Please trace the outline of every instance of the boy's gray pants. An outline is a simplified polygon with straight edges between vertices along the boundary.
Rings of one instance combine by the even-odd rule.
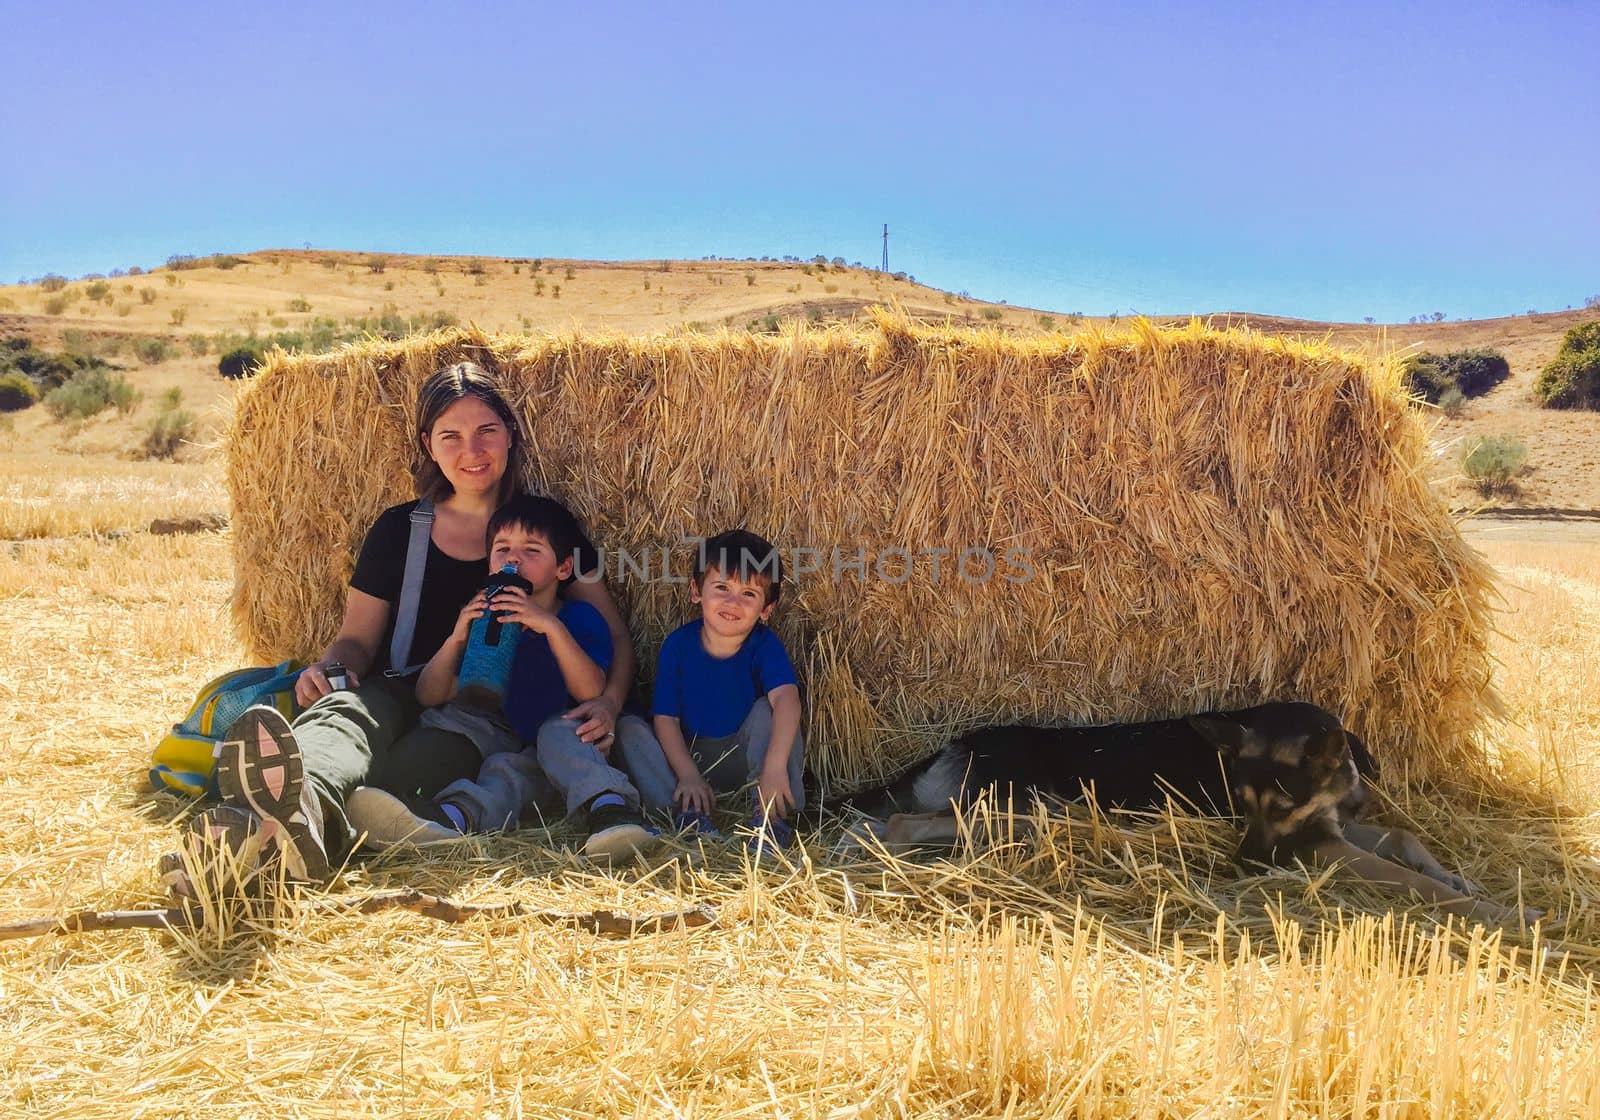
[[[754,786],[762,770],[770,740],[773,715],[769,700],[758,697],[736,734],[717,738],[699,737],[687,740],[689,750],[704,778],[719,794]],[[648,722],[638,716],[626,715],[619,720],[613,753],[632,779],[644,810],[670,812],[676,808],[674,796],[678,780]],[[803,768],[803,739],[798,733],[786,765],[796,813],[804,807]]]
[[[575,815],[599,794],[614,793],[623,797],[632,810],[639,811],[641,802],[640,795],[625,773],[612,765],[597,747],[580,739],[577,733],[579,721],[553,717],[540,727],[535,749],[539,766],[552,786],[564,796],[567,815]],[[612,745],[615,752],[620,743],[620,739]]]
[[[489,755],[484,760],[476,780],[460,779],[441,789],[433,800],[439,804],[450,803],[463,812],[469,833],[516,829],[522,810],[550,796],[552,788],[537,759],[534,747],[519,751],[507,751]]]

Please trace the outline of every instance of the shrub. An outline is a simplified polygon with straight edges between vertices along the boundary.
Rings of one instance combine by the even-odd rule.
[[[186,337],[186,343],[193,357],[203,356],[209,351],[209,340],[206,335],[199,333],[192,333]]]
[[[55,389],[86,370],[107,370],[106,362],[87,354],[49,354],[25,338],[11,338],[0,344],[0,373],[21,373],[41,389]]]
[[[166,263],[169,270],[178,271],[197,268],[202,264],[191,254],[176,254],[168,257]]]
[[[65,295],[58,294],[50,297],[44,301],[43,307],[45,312],[50,315],[58,315],[63,313],[68,305],[69,301]]]
[[[1555,357],[1539,374],[1534,384],[1534,394],[1544,407],[1570,409],[1600,409],[1600,319],[1568,330]]]
[[[1461,391],[1453,386],[1447,388],[1441,393],[1437,403],[1439,408],[1447,415],[1453,417],[1458,416],[1465,408],[1467,399]]]
[[[65,288],[68,282],[66,278],[58,274],[47,274],[38,281],[41,290],[47,292],[58,292]]]
[[[83,355],[89,355],[95,352],[95,337],[87,331],[79,328],[65,328],[62,333],[62,342],[68,353]]]
[[[384,255],[371,255],[366,258],[366,265],[370,273],[376,274],[380,274],[384,273],[390,260]]]
[[[0,413],[7,413],[29,408],[39,400],[39,391],[31,379],[21,373],[13,373],[0,374]]]
[[[1048,332],[1054,330],[1055,321],[1052,315],[1046,314],[1040,314],[1037,318],[1038,324],[1041,329]]]
[[[238,379],[250,376],[262,365],[263,359],[261,351],[255,347],[245,344],[229,351],[219,359],[218,371],[221,376],[227,379]]]
[[[227,254],[215,254],[210,259],[209,263],[221,270],[230,270],[247,263],[240,258]]]
[[[144,363],[150,365],[158,364],[175,355],[176,351],[164,338],[143,336],[135,338],[132,343],[134,354]]]
[[[88,418],[114,406],[119,413],[125,414],[132,411],[140,399],[137,392],[121,375],[113,375],[102,369],[80,371],[65,383],[47,393],[43,403],[56,420],[72,418]]]
[[[982,310],[981,314],[984,319],[993,322],[1001,320],[1003,314],[998,308],[992,307],[987,307]]]
[[[1408,356],[1402,364],[1402,378],[1411,393],[1433,403],[1439,403],[1446,392],[1453,389],[1466,398],[1481,396],[1510,375],[1509,364],[1500,352],[1486,348],[1472,348],[1440,354],[1424,352]]]
[[[196,426],[196,419],[193,413],[181,408],[181,390],[174,388],[163,394],[161,410],[153,420],[147,430],[142,446],[143,453],[146,458],[171,459],[184,444],[192,442]]]
[[[186,309],[181,307],[176,307],[169,310],[169,320],[173,326],[182,326],[186,319]]]
[[[296,313],[307,313],[312,310],[312,306],[308,300],[302,296],[289,299],[286,306],[288,311]]]
[[[109,301],[112,289],[110,284],[106,280],[100,279],[87,285],[85,293],[89,299],[96,301]]]
[[[1513,480],[1525,465],[1529,450],[1521,440],[1509,435],[1482,437],[1469,445],[1463,457],[1463,471],[1483,494],[1514,489]]]
[[[564,279],[568,281],[574,280],[576,275],[574,268],[568,265],[564,270]]]

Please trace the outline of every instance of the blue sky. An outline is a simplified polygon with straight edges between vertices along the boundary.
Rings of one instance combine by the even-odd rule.
[[[295,247],[613,259],[822,253],[875,264],[887,221],[892,266],[938,287],[1059,311],[1169,313],[1238,309],[1328,319],[1397,321],[1438,309],[1453,319],[1564,308],[1600,292],[1600,3],[1474,4],[565,5],[356,3],[337,6],[0,3],[0,280],[156,264],[171,254]]]

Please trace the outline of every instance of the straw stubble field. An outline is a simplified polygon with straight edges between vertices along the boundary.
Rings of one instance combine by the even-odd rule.
[[[1416,780],[1390,772],[1381,816],[1410,825],[1498,899],[1523,898],[1557,917],[1550,933],[1463,931],[1373,892],[1286,872],[1241,874],[1229,864],[1229,826],[1187,817],[1074,816],[1026,843],[995,836],[946,860],[878,861],[838,856],[833,822],[794,864],[752,869],[736,850],[671,851],[648,867],[598,874],[573,862],[562,829],[459,844],[424,861],[399,854],[348,867],[333,894],[353,898],[411,885],[470,902],[520,900],[548,912],[718,910],[717,926],[617,941],[524,919],[446,925],[412,914],[290,913],[256,937],[107,933],[0,943],[0,1112],[27,1117],[782,1115],[1391,1116],[1600,1115],[1594,974],[1600,967],[1600,708],[1588,667],[1600,635],[1600,547],[1485,540],[1504,606],[1489,648],[1507,713],[1479,731],[1488,766]],[[233,577],[229,534],[92,536],[116,519],[114,495],[72,512],[87,476],[77,455],[0,451],[7,481],[0,516],[15,526],[59,495],[49,532],[16,532],[0,559],[0,710],[10,748],[0,782],[0,874],[7,918],[160,904],[150,866],[170,844],[178,803],[142,792],[142,770],[158,727],[180,714],[197,682],[245,657],[226,619]],[[171,510],[221,492],[219,463],[172,467]],[[125,500],[160,505],[158,474]]]

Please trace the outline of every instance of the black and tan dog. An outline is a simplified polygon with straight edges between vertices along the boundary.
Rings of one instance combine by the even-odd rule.
[[[1364,743],[1329,712],[1307,703],[1271,703],[1249,708],[1147,723],[1073,728],[989,727],[964,734],[882,793],[878,810],[899,810],[874,831],[891,850],[952,844],[959,833],[955,813],[982,795],[997,795],[1000,804],[1077,799],[1089,791],[1101,806],[1146,809],[1171,801],[1199,812],[1241,818],[1244,830],[1237,857],[1241,861],[1285,866],[1296,861],[1332,867],[1356,879],[1400,889],[1449,911],[1488,923],[1515,922],[1520,913],[1474,897],[1478,887],[1444,868],[1415,836],[1407,831],[1364,824],[1355,819],[1368,797],[1362,778],[1376,776],[1376,767]],[[1538,912],[1524,909],[1522,920],[1536,920]]]

